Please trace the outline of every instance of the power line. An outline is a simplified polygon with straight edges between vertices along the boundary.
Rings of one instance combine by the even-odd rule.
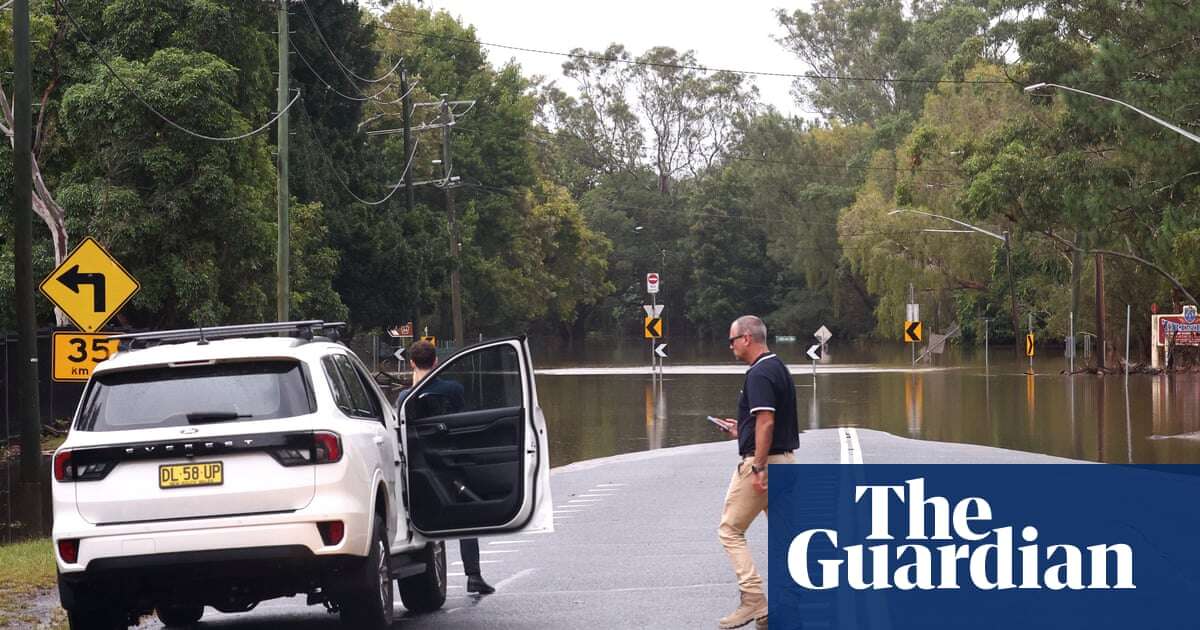
[[[721,72],[746,76],[763,76],[815,80],[831,80],[888,83],[951,84],[966,85],[973,84],[1017,85],[1016,82],[1008,80],[924,79],[913,78],[861,77],[838,75],[825,75],[814,73],[791,73],[711,67],[693,64],[675,64],[600,56],[586,53],[571,53],[488,42],[393,27],[378,22],[377,26],[386,30],[411,35],[459,42],[531,53],[630,65],[675,69],[695,70],[703,72]]]
[[[352,77],[361,81],[369,83],[379,83],[393,74],[403,61],[402,56],[386,74],[374,79],[366,78],[359,75],[341,61],[329,44],[319,26],[313,13],[305,0],[301,0],[300,3],[303,7],[316,33],[336,64],[348,78]]]
[[[719,157],[733,160],[766,163],[770,164],[841,170],[852,170],[902,172],[931,172],[961,174],[960,170],[954,169],[887,167],[846,164],[833,164],[779,160],[742,155],[724,154]],[[533,128],[531,132],[560,142],[562,138],[557,132]],[[650,148],[645,148],[638,152],[639,156],[646,158],[655,157]],[[583,138],[572,133],[570,137],[586,142]]]
[[[289,41],[293,44],[292,49],[316,79],[328,89],[344,99],[357,102],[362,102],[376,99],[380,95],[392,88],[395,84],[389,84],[373,95],[362,95],[358,97],[346,94],[333,87],[313,66],[299,49],[294,40],[289,37]]]
[[[795,219],[743,216],[720,212],[707,212],[700,210],[688,210],[687,215],[734,220],[748,219],[756,222],[811,227],[815,226],[834,227],[841,225],[835,221],[814,221],[803,219]],[[886,230],[837,233],[839,237],[884,236],[903,235],[917,235],[927,233],[928,229],[899,229],[897,230]],[[604,207],[612,210],[668,213],[676,216],[680,214],[680,209],[655,207],[635,206],[612,203],[605,203]],[[523,194],[521,190],[510,188],[491,186],[480,182],[464,184],[469,187],[517,196]]]
[[[322,156],[330,172],[348,194],[363,205],[374,206],[381,205],[389,200],[400,188],[404,187],[405,178],[414,161],[416,154],[416,148],[419,144],[419,139],[416,139],[409,159],[397,182],[382,199],[374,201],[369,201],[359,197],[339,175],[328,154],[320,148],[322,143],[315,135],[315,124],[307,113],[306,109],[302,107],[301,111],[308,123],[306,127],[318,151]]]
[[[78,34],[82,37],[94,54],[96,58],[127,92],[136,98],[140,103],[164,122],[180,131],[197,138],[210,141],[224,142],[241,140],[255,135],[269,128],[296,103],[300,96],[298,92],[285,107],[267,122],[255,130],[235,136],[223,137],[210,136],[193,131],[181,125],[160,112],[146,100],[110,66],[97,46],[66,8],[65,3],[60,0],[55,0],[56,4],[66,17]]]

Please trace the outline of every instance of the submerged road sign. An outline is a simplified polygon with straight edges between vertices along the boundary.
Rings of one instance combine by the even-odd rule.
[[[1026,334],[1025,343],[1025,352],[1027,357],[1035,357],[1035,338],[1033,333]]]
[[[920,321],[905,321],[903,335],[905,343],[914,343],[922,341],[922,325]]]
[[[821,355],[820,351],[821,345],[819,344],[815,344],[810,347],[806,353],[813,361],[817,361],[821,359]]]
[[[663,320],[660,318],[646,317],[644,321],[644,337],[650,339],[654,339],[662,337],[662,324]]]
[[[826,326],[822,325],[815,333],[814,331],[814,337],[817,338],[822,345],[826,344],[833,336]]]
[[[655,344],[654,351],[656,355],[664,359],[669,357],[666,352],[667,344]]]
[[[78,327],[87,332],[94,332],[102,328],[111,318],[140,289],[140,285],[97,241],[87,236],[39,286],[42,293],[68,316]]]
[[[52,377],[55,382],[80,382],[88,380],[96,365],[117,353],[119,341],[115,339],[108,339],[107,335],[69,332],[55,332],[52,336],[53,353],[52,358]]]

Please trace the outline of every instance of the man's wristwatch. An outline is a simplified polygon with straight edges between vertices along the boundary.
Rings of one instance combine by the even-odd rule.
[[[759,466],[752,464],[751,469],[753,474],[761,473],[765,473],[767,469],[766,465],[762,466]]]

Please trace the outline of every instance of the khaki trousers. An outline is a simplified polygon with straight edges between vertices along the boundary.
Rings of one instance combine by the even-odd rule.
[[[769,494],[756,491],[753,486],[753,475],[751,469],[754,457],[745,457],[738,465],[732,477],[726,496],[718,533],[721,544],[729,556],[738,580],[739,588],[743,593],[763,594],[762,579],[755,567],[751,553],[747,545],[745,533],[760,512],[767,513]],[[793,453],[768,456],[767,464],[796,463]]]

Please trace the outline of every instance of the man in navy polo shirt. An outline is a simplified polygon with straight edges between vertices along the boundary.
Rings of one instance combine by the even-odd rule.
[[[718,622],[721,629],[737,628],[755,620],[760,628],[766,628],[768,608],[761,577],[755,568],[744,534],[758,514],[767,510],[767,465],[773,463],[795,463],[793,452],[798,446],[799,430],[794,382],[787,367],[767,346],[767,329],[761,319],[751,314],[737,318],[730,326],[729,346],[736,358],[749,366],[738,402],[738,418],[725,420],[728,430],[738,438],[739,462],[728,488],[718,533],[720,541],[730,558],[737,576],[741,598],[739,608]]]

